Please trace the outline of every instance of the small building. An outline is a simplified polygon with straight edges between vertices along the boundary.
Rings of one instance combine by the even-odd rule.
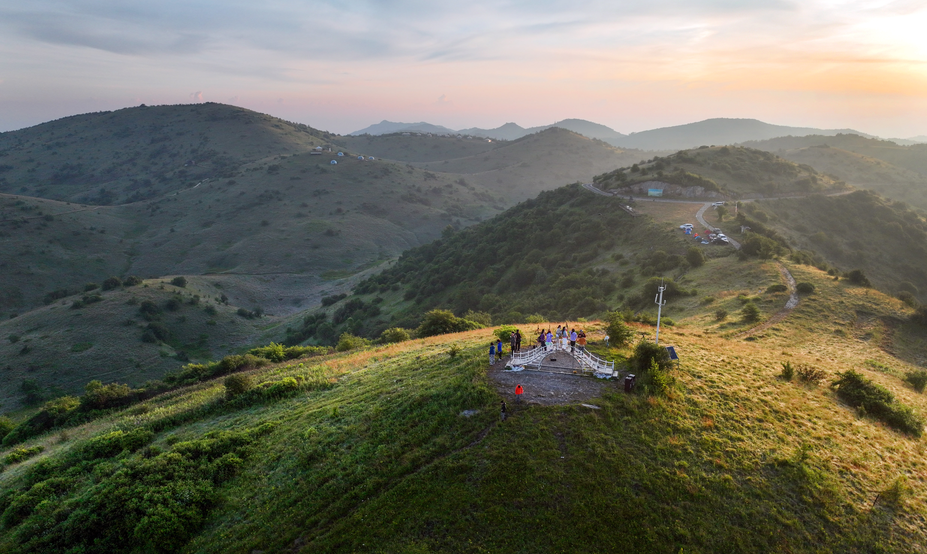
[[[357,157],[357,159],[362,161],[365,160],[365,157],[361,155]]]
[[[367,158],[368,160],[373,161],[375,160],[375,158],[371,156]]]
[[[336,155],[339,157],[343,157],[344,155],[344,153],[339,151]]]
[[[323,150],[322,146],[318,146],[313,150],[320,152]]]
[[[331,160],[330,163],[332,165],[337,165],[338,162],[335,160]]]

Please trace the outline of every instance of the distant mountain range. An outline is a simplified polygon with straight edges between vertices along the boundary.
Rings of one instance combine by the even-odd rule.
[[[403,132],[447,134],[459,134],[505,140],[514,140],[553,127],[560,127],[583,135],[587,137],[602,140],[618,147],[646,150],[677,150],[705,145],[735,144],[753,140],[764,140],[785,136],[855,134],[865,137],[873,137],[852,129],[823,129],[775,125],[752,119],[715,118],[688,124],[654,129],[626,135],[600,124],[580,119],[567,119],[548,125],[526,128],[510,122],[493,129],[471,128],[456,130],[423,122],[415,123],[402,123],[385,121],[351,133],[351,135],[376,135]],[[895,139],[900,143],[910,144],[927,141],[927,137],[916,137],[909,139]]]

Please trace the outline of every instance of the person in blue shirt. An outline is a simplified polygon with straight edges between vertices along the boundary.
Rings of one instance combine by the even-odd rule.
[[[501,360],[503,356],[503,344],[501,340],[502,339],[498,339],[496,343],[496,353],[499,359]]]
[[[495,343],[491,341],[490,343],[489,354],[490,365],[493,365],[495,362]]]
[[[575,346],[577,338],[577,334],[575,331],[575,329],[571,329],[570,336],[570,346],[571,352],[572,354],[575,350]]]

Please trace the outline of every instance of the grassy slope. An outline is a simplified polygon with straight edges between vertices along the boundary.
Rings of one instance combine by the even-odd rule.
[[[733,197],[764,197],[836,190],[840,190],[842,186],[831,176],[820,174],[811,166],[797,164],[770,153],[752,148],[723,146],[680,151],[670,156],[653,158],[646,163],[638,164],[642,172],[631,171],[631,165],[596,177],[599,186],[608,189],[621,189],[640,182],[664,180],[672,184],[687,185],[672,175],[678,172],[691,173],[714,182],[720,191]]]
[[[455,137],[401,136],[401,134],[362,136],[343,136],[338,139],[349,149],[372,156],[407,162],[439,162],[483,154],[506,144],[506,142],[488,142],[484,139],[459,139]]]
[[[772,215],[771,225],[786,236],[795,249],[813,250],[829,263],[844,271],[861,268],[875,285],[891,293],[897,293],[900,282],[909,281],[922,291],[927,290],[927,254],[923,247],[927,224],[921,216],[903,204],[894,203],[867,192],[861,191],[849,195],[834,197],[815,196],[803,199],[786,199],[757,202],[756,207]],[[737,225],[731,224],[728,229],[733,233]]]
[[[513,141],[507,142],[488,152],[455,159],[415,164],[428,170],[465,175],[465,180],[506,192],[516,201],[535,196],[539,191],[551,189],[570,182],[590,182],[593,176],[621,165],[633,163],[643,155],[640,151],[618,149],[600,141],[593,140],[560,128],[553,128]]]
[[[169,279],[147,281],[142,285],[99,293],[104,300],[71,310],[72,303],[83,295],[76,294],[12,319],[0,321],[0,357],[3,361],[0,376],[0,406],[5,411],[21,407],[20,385],[24,379],[35,380],[52,397],[62,394],[80,394],[87,382],[96,379],[139,386],[149,380],[157,380],[184,363],[178,359],[178,353],[196,361],[207,361],[244,348],[276,336],[274,322],[263,319],[247,319],[236,314],[237,306],[223,304],[219,299],[224,292],[213,279],[192,277],[185,288],[172,286]],[[140,341],[148,323],[139,312],[140,302],[150,300],[165,310],[158,319],[172,334],[166,342],[148,343]],[[175,297],[183,301],[175,312],[164,307],[167,301]],[[206,313],[210,306],[216,310],[215,314]],[[190,304],[194,296],[198,296],[196,305]]]
[[[237,477],[221,489],[221,501],[185,550],[193,552],[242,552],[291,548],[307,552],[486,551],[545,552],[588,550],[663,552],[820,552],[923,552],[926,539],[922,522],[927,513],[925,440],[904,437],[842,406],[827,388],[779,380],[780,361],[819,366],[829,375],[853,367],[888,388],[901,400],[925,414],[927,399],[904,386],[896,375],[911,366],[887,355],[872,341],[835,334],[824,344],[819,337],[828,322],[859,310],[889,314],[900,308],[889,298],[831,281],[819,272],[794,265],[799,280],[812,280],[819,289],[774,331],[752,342],[726,338],[703,327],[696,314],[661,336],[682,354],[678,389],[669,400],[624,395],[618,389],[592,401],[600,410],[575,406],[515,408],[508,422],[498,425],[498,399],[486,377],[482,348],[489,330],[414,341],[367,351],[252,371],[258,382],[307,373],[338,379],[332,390],[301,393],[295,398],[237,408],[221,404],[222,386],[217,381],[168,395],[56,437],[37,439],[47,451],[0,474],[1,489],[21,486],[25,474],[39,459],[60,457],[87,438],[116,426],[130,428],[180,413],[189,414],[157,435],[154,443],[168,450],[174,440],[194,440],[210,430],[252,427],[264,421],[279,421],[278,427],[254,446]],[[897,505],[875,497],[901,475],[910,490]],[[457,343],[466,348],[456,359],[447,357],[448,346]],[[3,530],[2,540],[10,548],[18,528]],[[473,418],[460,416],[464,409],[480,410]],[[58,499],[76,498],[77,489]]]
[[[779,151],[779,155],[797,163],[810,165],[820,171],[836,177],[856,187],[875,191],[884,196],[907,202],[922,209],[927,209],[927,202],[923,193],[927,185],[927,177],[914,171],[893,165],[880,159],[838,148],[818,146]]]
[[[744,145],[754,148],[770,151],[787,150],[824,145],[846,150],[885,161],[895,166],[908,169],[923,174],[927,174],[927,145],[900,146],[894,142],[883,140],[865,138],[857,135],[843,134],[832,136],[811,135],[803,137],[783,137],[762,141],[749,142]]]

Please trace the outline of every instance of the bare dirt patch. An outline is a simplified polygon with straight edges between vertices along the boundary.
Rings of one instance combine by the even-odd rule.
[[[618,379],[606,380],[580,374],[565,374],[531,370],[525,370],[516,372],[504,370],[507,357],[490,367],[488,374],[495,384],[498,391],[508,402],[515,402],[515,386],[521,384],[524,389],[522,402],[529,404],[548,405],[578,404],[600,396],[608,390],[616,390]]]

